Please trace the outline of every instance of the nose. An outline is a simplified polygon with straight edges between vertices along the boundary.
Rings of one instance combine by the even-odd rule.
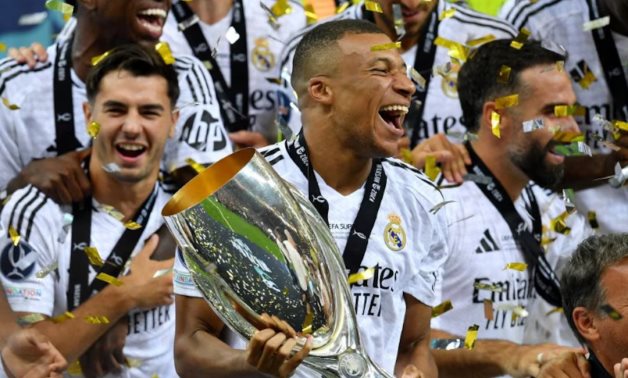
[[[410,79],[405,72],[401,72],[395,75],[395,79],[393,85],[394,90],[398,93],[407,98],[410,99],[416,90],[414,83]]]
[[[572,132],[576,133],[580,132],[579,126],[578,125],[574,117],[573,116],[569,116],[564,118],[564,119],[561,123],[561,127],[562,131],[568,132]]]
[[[142,128],[141,117],[137,111],[129,111],[129,112],[123,123],[122,127],[122,131],[126,137],[134,137],[138,136],[141,132]]]

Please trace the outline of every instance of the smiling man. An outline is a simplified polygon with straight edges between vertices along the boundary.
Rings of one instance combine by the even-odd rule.
[[[93,66],[94,59],[120,44],[133,43],[154,47],[159,40],[171,1],[131,0],[127,1],[91,0],[79,0],[76,9],[76,28],[68,28],[68,34],[60,37],[58,43],[48,48],[49,63],[39,63],[32,71],[10,59],[0,61],[0,95],[18,108],[0,107],[0,184],[0,188],[12,192],[30,183],[58,202],[67,204],[81,200],[93,190],[79,163],[89,152],[90,132],[86,129],[81,105],[86,99],[85,79]],[[171,187],[184,182],[188,157],[202,164],[212,163],[231,151],[231,145],[223,126],[213,84],[203,64],[192,56],[180,55],[172,63],[177,72],[181,94],[176,105],[181,114],[173,138],[167,142],[161,166],[165,182]],[[118,146],[120,152],[132,157],[142,151],[143,147]]]
[[[574,361],[583,361],[582,355],[574,354],[559,362],[551,357],[570,351],[554,344],[522,345],[528,313],[549,321],[563,314],[534,314],[530,306],[535,300],[548,302],[553,308],[562,306],[557,276],[554,272],[555,263],[569,255],[590,232],[584,219],[578,215],[568,213],[562,200],[556,195],[549,195],[536,185],[551,186],[562,179],[565,158],[554,151],[558,143],[553,140],[555,131],[576,132],[578,128],[573,118],[556,116],[556,107],[573,106],[576,100],[568,75],[555,63],[565,58],[542,47],[537,41],[527,41],[519,51],[511,47],[511,40],[491,41],[480,47],[474,57],[464,65],[460,73],[459,86],[462,107],[471,131],[478,134],[478,139],[466,144],[472,161],[467,170],[475,176],[458,186],[442,190],[446,199],[454,202],[445,207],[451,236],[448,240],[450,255],[444,266],[442,286],[438,290],[443,300],[450,300],[454,308],[434,319],[432,323],[433,336],[439,338],[464,337],[470,327],[476,325],[478,340],[474,349],[438,350],[434,353],[441,377],[492,376],[506,374],[516,377],[539,376],[539,371],[559,370],[570,377],[579,377],[581,373]],[[510,80],[497,81],[502,65],[511,66]],[[570,232],[561,231],[551,223],[560,216]],[[534,121],[537,129],[527,130],[526,125]],[[541,235],[545,240],[547,251],[541,246]]]
[[[86,121],[100,125],[100,132],[94,141],[92,155],[83,164],[94,194],[68,208],[49,199],[43,192],[30,185],[15,192],[2,211],[0,218],[3,229],[13,230],[21,236],[16,244],[7,233],[2,234],[1,278],[12,309],[21,316],[42,320],[32,326],[45,335],[69,362],[80,358],[84,376],[93,377],[112,372],[122,377],[175,376],[172,354],[174,331],[174,315],[172,292],[172,275],[158,272],[172,267],[172,259],[165,261],[150,260],[159,239],[153,235],[164,223],[158,213],[169,197],[157,182],[160,163],[166,142],[174,133],[177,116],[174,106],[179,92],[176,73],[153,49],[128,44],[115,49],[90,72],[86,85],[89,102],[84,104]],[[103,167],[114,162],[119,168],[112,171]],[[126,271],[126,261],[131,263],[131,274]],[[117,349],[119,342],[125,347],[122,351]],[[130,366],[128,360],[140,362]]]
[[[429,378],[437,374],[429,349],[429,328],[431,306],[435,305],[434,286],[439,279],[439,268],[446,257],[444,212],[433,214],[429,211],[442,201],[440,194],[427,178],[410,166],[388,157],[396,153],[398,141],[404,135],[402,125],[414,88],[407,76],[405,64],[389,38],[372,23],[355,20],[343,20],[319,25],[306,34],[296,50],[292,83],[299,96],[303,117],[303,131],[292,139],[266,148],[263,153],[279,174],[306,195],[326,220],[343,256],[347,271],[357,273],[374,267],[376,274],[350,285],[361,337],[371,358],[389,373],[400,375],[408,365],[415,365]],[[248,346],[234,343],[229,346],[219,340],[225,326],[203,300],[180,259],[175,260],[175,286],[177,313],[177,338],[175,353],[178,372],[182,375],[230,376],[239,377],[259,371],[281,377],[289,376],[302,360],[303,354],[291,358],[289,352],[295,340],[290,336],[267,329],[257,333]],[[296,374],[309,377],[316,375],[300,366]],[[245,352],[231,347],[246,348]]]

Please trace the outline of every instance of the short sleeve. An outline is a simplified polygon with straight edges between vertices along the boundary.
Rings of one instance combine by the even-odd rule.
[[[198,289],[192,278],[192,277],[187,267],[180,250],[177,248],[173,274],[174,286],[174,293],[178,295],[182,295],[192,297],[202,297],[202,293]]]

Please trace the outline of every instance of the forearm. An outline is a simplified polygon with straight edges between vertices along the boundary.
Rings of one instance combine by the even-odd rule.
[[[19,328],[16,321],[17,319],[15,313],[11,309],[6,298],[4,290],[0,285],[1,292],[0,295],[0,349],[6,344],[7,340],[13,332],[17,331]]]
[[[492,377],[507,374],[507,364],[511,363],[513,357],[517,352],[518,345],[509,341],[497,340],[477,340],[473,349],[469,350],[464,348],[451,350],[433,350],[432,353],[438,369],[439,377],[470,377],[468,378]],[[444,332],[432,330],[432,338],[455,338],[458,337]]]
[[[422,372],[425,378],[435,378],[439,376],[439,372],[435,361],[429,347],[430,341],[428,336],[426,339],[419,342],[413,347],[399,351],[395,368],[395,376],[401,376],[405,368],[409,365],[413,365],[418,368],[418,370]]]
[[[134,306],[134,302],[127,294],[123,286],[119,287],[109,285],[98,294],[94,296],[73,311],[73,318],[56,323],[49,319],[35,324],[34,327],[48,337],[52,343],[69,362],[77,359],[113,325],[130,311]],[[93,324],[86,319],[91,316],[106,317],[109,322],[108,324]]]
[[[216,337],[203,330],[200,329],[188,335],[177,337],[174,348],[175,364],[177,372],[182,378],[205,377],[209,376],[218,378],[225,377],[265,377],[252,366],[247,363],[244,350],[235,350]]]
[[[615,165],[618,160],[612,155],[606,155],[598,154],[591,157],[587,156],[571,156],[565,158],[565,172],[563,181],[558,185],[562,188],[584,189],[600,185],[605,184],[606,180],[598,180],[601,178],[613,175]]]

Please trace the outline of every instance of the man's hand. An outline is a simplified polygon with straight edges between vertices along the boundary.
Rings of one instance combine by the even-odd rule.
[[[91,148],[74,151],[53,158],[49,158],[31,161],[8,185],[8,192],[11,193],[30,184],[36,187],[59,204],[68,204],[81,201],[87,195],[91,192],[91,186],[89,180],[81,166],[81,162],[91,153]]]
[[[34,42],[30,47],[10,48],[8,52],[8,56],[16,61],[21,64],[26,64],[30,69],[34,68],[37,62],[46,62],[48,59],[48,55],[45,47],[41,44]]]
[[[246,356],[246,361],[251,365],[255,367],[261,372],[282,378],[289,377],[301,363],[309,353],[312,347],[312,339],[309,335],[305,346],[291,357],[292,351],[297,342],[296,338],[287,336],[282,332],[278,332],[270,328],[256,332],[251,339],[245,352]]]
[[[467,173],[465,165],[472,164],[469,155],[464,145],[451,143],[445,135],[441,133],[433,136],[423,141],[412,150],[412,161],[414,166],[420,169],[424,169],[425,161],[428,156],[434,156],[436,162],[441,164],[441,169],[444,176],[450,183],[461,183],[464,177]]]
[[[551,358],[547,361],[545,361],[544,355],[541,355],[540,372],[536,377],[541,378],[590,378],[589,367],[588,361],[586,359],[583,351],[567,351],[561,353],[555,357]]]
[[[414,365],[410,364],[410,365],[406,366],[401,376],[401,378],[424,378],[424,374]]]
[[[250,131],[244,130],[240,130],[242,131],[233,132],[229,134],[231,140],[237,147],[242,148],[248,147],[259,148],[269,145],[269,143],[266,139],[261,133],[257,132]]]
[[[511,354],[513,358],[504,362],[504,368],[507,374],[516,377],[528,377],[530,376],[537,377],[543,367],[551,361],[557,359],[557,365],[551,368],[550,372],[554,372],[564,368],[572,361],[577,368],[579,368],[578,361],[574,356],[578,353],[582,353],[581,349],[565,347],[553,344],[538,344],[536,345],[521,345],[516,348],[518,349]],[[546,377],[553,377],[551,374]]]
[[[125,357],[123,353],[123,348],[125,344],[128,327],[128,317],[123,317],[92,345],[79,359],[82,371],[85,377],[90,378],[94,378],[102,376],[108,373],[120,373],[125,362]]]
[[[628,378],[628,358],[623,358],[621,362],[614,365],[614,377],[617,378]]]
[[[49,377],[62,377],[61,373],[67,366],[67,362],[61,354],[50,342],[47,338],[35,329],[30,328],[21,330],[12,335],[8,340],[6,345],[2,350],[2,359],[5,367],[10,377],[38,378]]]
[[[158,244],[160,238],[155,234],[149,238],[141,252],[133,258],[131,265],[131,270],[130,274],[122,278],[125,287],[130,291],[129,294],[138,308],[150,308],[165,305],[173,304],[173,294],[172,271],[157,277],[154,277],[157,272],[167,270],[173,267],[174,258],[162,261],[151,260],[150,258]]]

